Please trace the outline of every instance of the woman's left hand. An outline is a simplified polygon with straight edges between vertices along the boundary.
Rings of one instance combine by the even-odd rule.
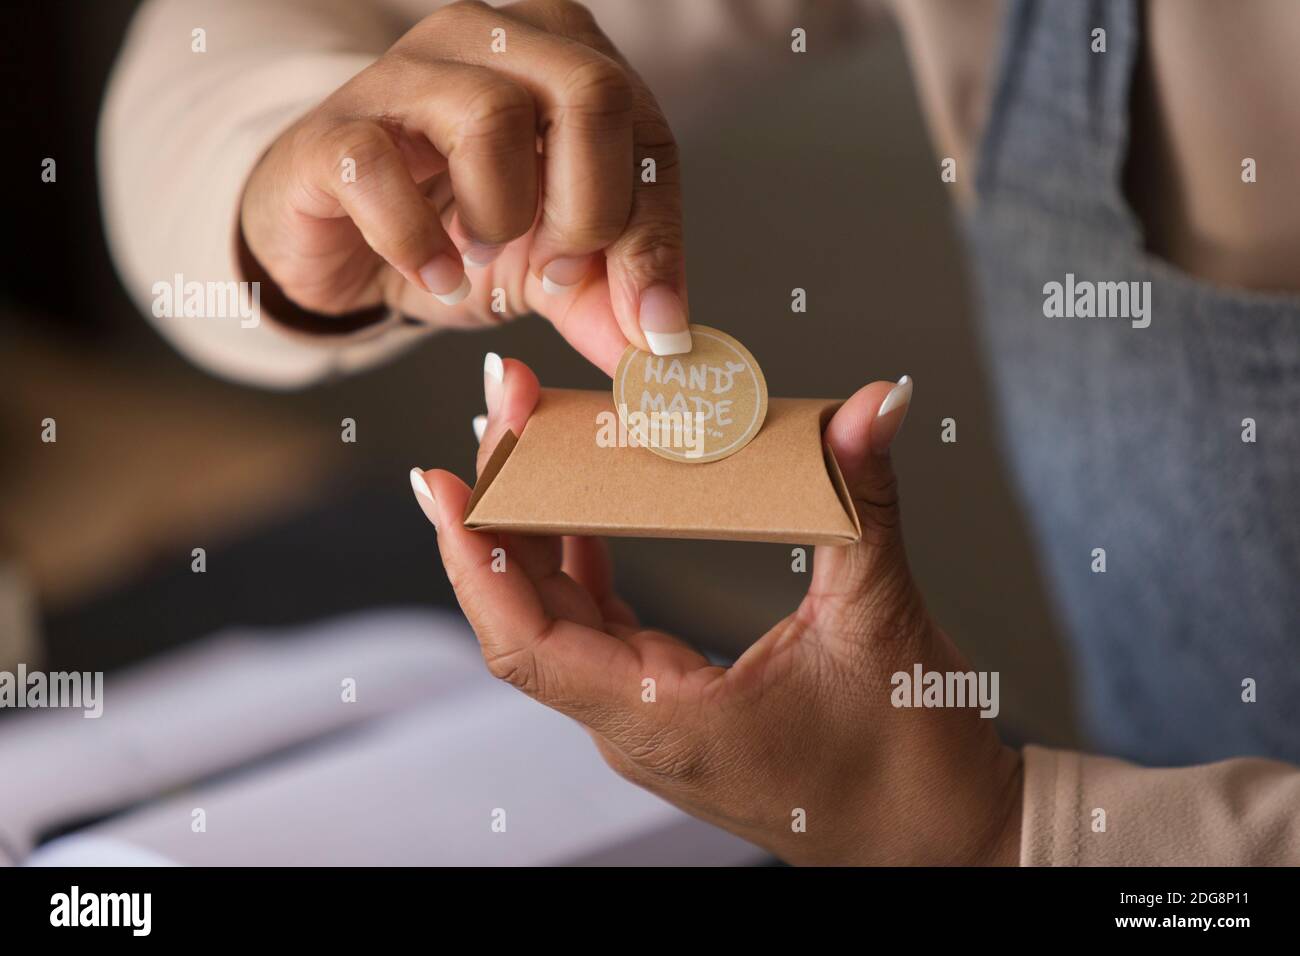
[[[493,675],[587,726],[604,758],[618,773],[689,812],[799,864],[1017,864],[1020,849],[1021,755],[1000,742],[990,722],[973,707],[903,708],[892,705],[896,672],[968,672],[973,669],[930,617],[908,568],[900,530],[896,482],[887,450],[906,413],[911,384],[876,382],[855,393],[832,418],[824,433],[850,488],[864,533],[855,545],[816,548],[809,590],[797,609],[760,638],[730,667],[717,666],[676,637],[640,626],[629,606],[615,595],[607,552],[600,539],[521,536],[470,531],[461,522],[470,490],[455,475],[439,470],[411,473],[419,502],[436,526],[443,563]],[[489,414],[479,464],[507,428],[520,434],[538,399],[538,380],[524,364],[506,360],[487,380]],[[507,554],[505,571],[494,571],[492,551],[501,546]]]

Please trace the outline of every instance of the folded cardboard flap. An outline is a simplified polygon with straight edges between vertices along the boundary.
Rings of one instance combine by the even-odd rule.
[[[693,464],[669,461],[641,447],[604,447],[597,441],[602,413],[615,413],[609,392],[543,389],[538,405],[520,437],[509,432],[496,446],[467,504],[465,526],[475,529],[525,533],[690,538],[810,544],[848,544],[859,539],[862,531],[841,473],[822,440],[823,426],[840,402],[820,399],[770,399],[766,420],[758,435],[739,452],[716,462]]]

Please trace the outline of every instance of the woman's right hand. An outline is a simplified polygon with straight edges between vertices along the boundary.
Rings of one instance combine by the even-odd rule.
[[[382,304],[437,326],[485,326],[531,310],[546,316],[578,351],[611,375],[627,343],[660,355],[689,351],[678,157],[672,133],[652,94],[603,35],[586,9],[568,0],[526,0],[498,9],[476,2],[453,3],[424,19],[381,57],[281,135],[255,167],[243,197],[240,223],[247,251],[284,296],[306,311],[334,316]]]

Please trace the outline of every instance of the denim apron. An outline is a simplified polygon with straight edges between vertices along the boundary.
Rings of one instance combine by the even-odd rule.
[[[1084,730],[1093,749],[1151,764],[1202,762],[1238,755],[1262,755],[1300,763],[1300,296],[1233,290],[1191,277],[1144,251],[1142,230],[1123,193],[1131,78],[1141,39],[1135,0],[1017,0],[1008,8],[1004,47],[977,169],[977,202],[965,222],[982,303],[981,336],[993,382],[1000,435],[1074,661]],[[1150,282],[1149,326],[1140,328],[1127,318],[1046,317],[1046,284]],[[1091,52],[1095,28],[1106,30],[1106,53]],[[1244,419],[1253,419],[1256,441],[1243,442]]]

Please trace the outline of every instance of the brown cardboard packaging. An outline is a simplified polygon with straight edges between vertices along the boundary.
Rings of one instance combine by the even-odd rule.
[[[465,525],[474,529],[524,533],[689,538],[811,544],[848,544],[860,539],[861,528],[837,464],[823,443],[821,431],[840,402],[820,399],[770,399],[766,421],[753,441],[728,458],[708,463],[671,462],[641,447],[602,447],[596,442],[600,412],[615,412],[609,392],[545,389],[521,437],[508,433],[495,448],[466,506]]]

